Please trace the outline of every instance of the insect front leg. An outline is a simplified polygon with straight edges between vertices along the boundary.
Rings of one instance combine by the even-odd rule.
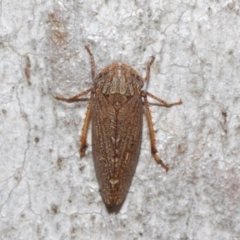
[[[94,81],[95,77],[95,64],[94,57],[90,49],[89,45],[86,45],[85,48],[89,54],[90,56],[91,66],[91,70],[92,78]]]
[[[144,82],[148,81],[150,76],[150,72],[151,66],[153,63],[155,59],[153,56],[150,62],[149,62],[147,66],[146,75],[143,79]]]

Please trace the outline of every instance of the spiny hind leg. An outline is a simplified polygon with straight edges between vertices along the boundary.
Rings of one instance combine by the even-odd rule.
[[[169,168],[167,164],[165,164],[157,154],[157,151],[155,137],[155,132],[153,126],[152,119],[149,107],[149,102],[148,104],[147,96],[145,95],[143,95],[144,99],[144,104],[146,112],[147,121],[149,130],[150,138],[151,149],[151,153],[157,163],[160,164],[167,172],[169,169]]]
[[[91,95],[90,101],[89,99],[86,115],[84,121],[80,138],[80,157],[83,157],[85,154],[86,149],[88,145],[87,142],[87,133],[89,129],[89,126],[91,118],[92,107],[93,97],[93,92]]]
[[[88,104],[86,115],[84,122],[80,139],[80,157],[82,157],[86,154],[85,153],[87,146],[87,142],[86,137],[87,139],[87,133],[89,128],[89,124],[91,119],[92,103],[94,94],[94,90],[92,88],[85,91],[74,96],[69,98],[65,98],[59,95],[58,94],[55,98],[58,100],[64,101],[69,103],[73,102],[87,100],[79,98],[90,92],[91,92],[91,96],[89,101]]]

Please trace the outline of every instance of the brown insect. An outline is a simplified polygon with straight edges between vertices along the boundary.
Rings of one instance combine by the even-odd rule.
[[[95,75],[95,67],[94,58],[88,46],[84,46],[90,55],[91,65],[91,70],[94,86],[89,89],[70,98],[65,98],[57,94],[56,99],[68,102],[82,101],[81,97],[89,93],[91,94],[84,123],[80,140],[80,156],[84,157],[87,146],[86,139],[90,121],[92,118],[92,144],[94,164],[102,198],[107,206],[118,206],[122,204],[127,194],[135,171],[139,156],[141,146],[143,113],[145,107],[145,110],[150,136],[151,151],[152,155],[158,164],[159,164],[168,172],[168,167],[160,158],[157,154],[155,139],[155,135],[147,97],[148,96],[159,102],[158,106],[169,107],[182,104],[181,100],[174,103],[168,103],[150,93],[141,90],[144,84],[150,78],[150,68],[154,60],[153,57],[147,66],[146,76],[143,79],[134,69],[127,65],[119,62],[110,65],[102,70],[99,74]]]

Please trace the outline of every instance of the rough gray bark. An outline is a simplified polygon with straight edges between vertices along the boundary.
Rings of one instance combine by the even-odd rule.
[[[239,5],[237,1],[186,1],[173,0],[110,1],[18,1],[2,0],[0,7],[0,53],[1,57],[0,72],[0,239],[167,239],[240,239],[240,170],[239,166],[240,152],[239,118],[240,112],[240,61],[240,31]],[[144,125],[142,147],[138,167],[128,196],[119,214],[108,214],[100,196],[93,166],[90,134],[88,139],[89,147],[83,160],[79,156],[79,134],[82,126],[87,104],[83,102],[71,104],[59,102],[53,98],[56,93],[69,97],[88,88],[92,85],[89,59],[84,47],[88,42],[95,56],[97,70],[115,61],[122,61],[133,67],[140,73],[144,73],[144,69],[151,56],[155,56],[155,60],[146,90],[170,102],[182,99],[184,105],[169,109],[161,108],[157,106],[151,106],[156,132],[159,154],[170,167],[168,174],[157,165],[151,155],[147,125]]]

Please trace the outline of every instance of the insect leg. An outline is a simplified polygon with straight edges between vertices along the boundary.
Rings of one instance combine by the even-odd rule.
[[[84,124],[82,128],[82,131],[80,139],[80,157],[83,157],[85,155],[85,151],[87,147],[87,142],[86,137],[87,139],[87,133],[89,128],[89,124],[91,119],[92,106],[93,96],[94,94],[92,93],[89,101],[88,104],[85,120],[84,118]]]
[[[94,81],[95,77],[95,64],[94,57],[89,47],[89,45],[86,45],[85,47],[90,56],[91,66],[91,70],[92,78]]]
[[[149,131],[150,137],[151,151],[152,155],[157,163],[161,165],[167,172],[169,168],[164,162],[163,164],[163,162],[157,154],[157,151],[155,137],[155,132],[153,126],[152,119],[149,107],[149,103],[147,99],[147,95],[145,94],[143,94],[145,110],[146,110],[146,114],[147,120]]]
[[[77,101],[82,101],[87,99],[79,99],[79,97],[81,97],[85,95],[90,92],[93,92],[94,91],[93,88],[91,88],[86,90],[85,91],[78,94],[74,96],[69,98],[65,98],[59,95],[57,95],[54,97],[58,100],[64,101],[69,103]]]
[[[146,92],[144,92],[143,95],[144,98],[144,95],[148,96],[154,99],[159,102],[160,102],[160,106],[166,107],[169,108],[176,105],[180,105],[182,104],[182,100],[181,99],[177,102],[172,103],[168,103],[165,101],[155,96],[150,93]]]
[[[143,77],[143,82],[145,82],[149,80],[150,74],[150,70],[151,66],[155,59],[153,56],[151,60],[148,64],[147,66],[146,75],[144,79]]]

